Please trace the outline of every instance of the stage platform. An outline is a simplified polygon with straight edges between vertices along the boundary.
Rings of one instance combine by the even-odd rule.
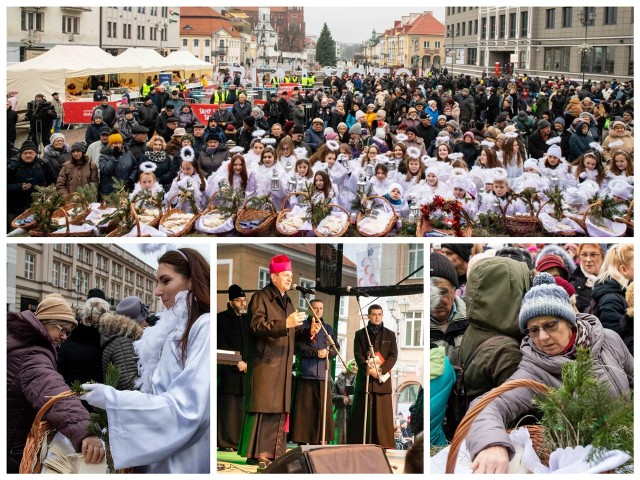
[[[217,451],[217,474],[242,474],[257,473],[258,467],[253,465],[245,465],[246,458],[240,456],[235,452],[223,452]],[[387,450],[386,455],[393,469],[393,474],[402,474],[404,470],[404,461],[406,451],[396,450]],[[298,446],[295,444],[287,444],[287,451]]]

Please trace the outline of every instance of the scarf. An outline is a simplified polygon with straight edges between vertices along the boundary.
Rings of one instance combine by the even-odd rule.
[[[142,393],[154,393],[153,389],[152,378],[161,358],[164,348],[169,348],[169,341],[173,341],[177,345],[185,331],[188,317],[187,301],[189,292],[185,290],[177,293],[174,306],[170,309],[165,309],[158,314],[159,319],[153,327],[147,327],[144,331],[143,336],[133,344],[138,360],[139,376],[136,380],[135,385]]]
[[[370,333],[375,337],[382,328],[383,326],[383,324],[375,325],[370,322],[369,321],[367,327]]]
[[[385,194],[384,197],[386,199],[393,205],[398,206],[402,204],[402,198],[395,200],[391,199],[390,195],[389,194]]]
[[[574,328],[570,342],[561,354],[569,358],[575,359],[577,354],[577,347],[590,348],[589,331],[590,327],[588,321],[581,319],[577,319],[576,327]]]
[[[144,155],[151,161],[155,163],[160,163],[164,162],[167,158],[167,155],[165,151],[161,151],[157,152],[158,151],[147,150]]]

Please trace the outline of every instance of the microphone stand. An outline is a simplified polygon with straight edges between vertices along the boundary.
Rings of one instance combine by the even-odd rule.
[[[309,310],[313,318],[320,324],[321,328],[324,332],[329,344],[328,354],[325,358],[325,382],[323,406],[322,435],[322,444],[326,445],[326,424],[327,406],[328,384],[329,362],[329,354],[332,347],[335,351],[347,370],[347,365],[344,359],[341,355],[332,338],[328,333],[323,323],[316,315],[312,308],[312,307],[305,294],[302,295],[309,308]]]
[[[369,412],[369,402],[373,400],[370,398],[369,385],[370,376],[369,371],[369,362],[367,362],[365,392],[365,403],[363,429],[363,439],[362,443],[366,445],[366,437],[367,427],[371,420],[367,421],[367,417]],[[368,344],[367,360],[375,358],[375,353],[367,327],[364,321],[364,316],[360,314]],[[360,302],[360,292],[354,291],[358,307],[358,311],[361,312],[362,308]],[[381,373],[374,359],[374,367],[379,378]]]

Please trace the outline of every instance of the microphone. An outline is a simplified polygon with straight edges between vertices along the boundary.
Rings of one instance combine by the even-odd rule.
[[[307,288],[293,284],[292,287],[293,290],[297,290],[303,293],[304,294],[315,294],[315,290],[313,289]]]
[[[369,295],[365,292],[363,291],[359,288],[348,286],[346,287],[346,291],[350,293],[352,292],[358,295],[365,297],[369,297]]]

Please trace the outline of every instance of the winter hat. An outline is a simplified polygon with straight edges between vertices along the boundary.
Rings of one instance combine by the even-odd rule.
[[[87,297],[87,299],[95,298],[99,298],[103,300],[106,300],[106,296],[102,290],[97,288],[94,288],[89,290]]]
[[[332,131],[326,134],[325,137],[328,140],[335,140],[338,136],[338,134]]]
[[[363,117],[365,117],[365,113],[363,111],[359,110],[358,110],[355,115],[355,119],[358,120]]]
[[[84,143],[78,142],[76,142],[72,144],[71,149],[72,153],[74,151],[81,151],[82,153],[86,153],[87,149],[86,145]]]
[[[122,315],[129,317],[138,323],[145,321],[149,315],[149,311],[146,305],[136,296],[128,296],[120,301],[116,308],[116,313]]]
[[[435,277],[444,278],[454,285],[455,289],[459,287],[459,283],[455,268],[451,261],[446,256],[434,252],[430,254],[430,276],[431,278]]]
[[[245,297],[247,296],[241,287],[235,284],[232,284],[228,289],[229,302],[230,301],[232,301],[238,298]]]
[[[547,254],[542,257],[538,257],[536,264],[536,270],[539,272],[545,272],[553,267],[558,268],[562,271],[564,280],[569,278],[569,273],[562,259],[554,254]]]
[[[77,326],[78,324],[70,305],[68,303],[63,297],[58,294],[49,294],[38,304],[35,315],[40,321],[53,320],[65,321],[73,324]]]
[[[611,128],[612,131],[616,126],[621,126],[625,128],[626,128],[626,126],[624,122],[616,120],[612,123],[610,128]]]
[[[449,126],[453,127],[456,130],[460,129],[459,128],[459,123],[454,120],[450,120],[446,122],[446,125]]]
[[[34,142],[30,141],[25,141],[21,146],[19,152],[21,154],[26,151],[30,151],[29,150],[33,151],[37,153],[38,149]]]
[[[531,168],[535,169],[539,174],[539,168],[540,167],[537,160],[533,158],[528,158],[524,163],[524,169]]]
[[[566,320],[574,326],[576,325],[576,316],[574,311],[570,302],[569,296],[565,290],[557,285],[554,279],[550,274],[545,272],[537,274],[533,281],[533,286],[525,295],[521,305],[519,319],[519,328],[524,332],[527,328],[528,321],[540,317],[547,316],[560,318]]]
[[[439,115],[437,119],[438,123],[441,120],[445,120],[446,122],[447,118],[445,115]]]
[[[575,294],[575,288],[566,280],[560,277],[556,276],[554,276],[555,283],[566,291],[570,298],[571,297]]]
[[[563,158],[561,148],[556,144],[550,146],[547,150],[547,155],[551,155],[560,159],[562,159]]]
[[[172,137],[181,137],[185,135],[186,133],[186,129],[182,127],[179,127],[175,129],[173,135],[172,133]]]
[[[298,125],[294,125],[294,126],[292,129],[292,134],[300,134],[304,133],[304,129],[302,126]],[[352,133],[352,131],[350,128],[349,132]],[[359,131],[356,133],[360,133]],[[352,128],[353,130],[353,127]]]
[[[540,120],[539,120],[537,124],[538,128],[540,129],[551,126],[550,122],[544,119]]]
[[[286,255],[282,254],[283,255],[276,255],[272,258],[270,262],[269,267],[270,274],[277,274],[286,271],[292,271],[292,266],[291,261]]]
[[[215,132],[212,132],[206,137],[206,141],[207,143],[212,140],[214,140],[218,142],[219,144],[222,140],[221,135]]]
[[[225,131],[228,132],[236,132],[235,126],[233,124],[229,124],[225,126]]]
[[[123,137],[118,133],[114,133],[109,136],[109,146],[113,145],[115,143],[123,143]]]
[[[352,134],[362,134],[362,128],[359,123],[355,123],[349,130],[349,133]]]
[[[562,259],[564,264],[565,269],[569,272],[570,276],[574,271],[576,269],[576,265],[573,260],[564,249],[563,247],[557,244],[548,244],[543,248],[541,249],[537,257],[539,259],[551,254],[556,256]]]
[[[559,117],[554,120],[554,124],[558,123],[562,125],[564,128],[565,124],[565,120],[561,117]]]
[[[466,136],[470,136],[472,140],[472,142],[475,141],[475,137],[473,133],[470,131],[468,131],[464,133],[463,138]]]
[[[524,110],[520,110],[518,114],[518,118],[522,121],[526,120],[527,116],[526,112]]]
[[[312,120],[312,124],[314,124],[318,123],[324,125],[324,123],[322,119],[317,117]]]
[[[396,182],[389,184],[388,192],[390,193],[392,190],[397,189],[399,190],[401,197],[404,193],[404,190],[402,186],[398,183],[394,183]]]
[[[243,122],[250,127],[253,128],[255,125],[256,120],[255,119],[253,116],[248,116],[243,119]]]
[[[440,248],[445,248],[452,251],[456,254],[465,262],[469,262],[471,255],[472,244],[453,244],[443,243]]]
[[[65,138],[63,134],[59,133],[55,133],[50,136],[50,143],[53,144],[56,140],[61,138],[63,141],[64,143],[65,139]]]

